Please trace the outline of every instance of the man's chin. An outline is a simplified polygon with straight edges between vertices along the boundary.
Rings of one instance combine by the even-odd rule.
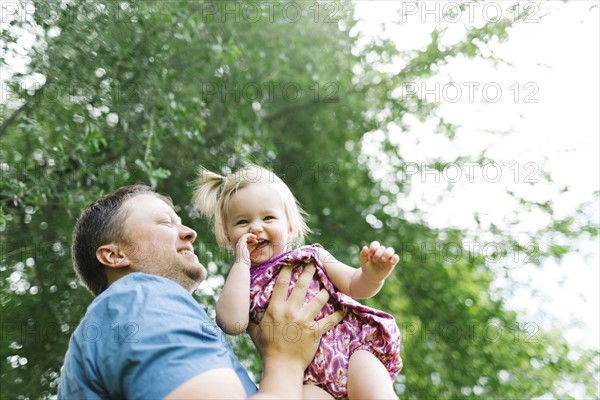
[[[199,263],[191,267],[186,269],[188,272],[188,276],[198,283],[199,284],[207,278],[207,271],[205,267],[201,264]]]
[[[207,276],[207,272],[203,265],[198,264],[191,266],[186,264],[181,270],[180,268],[180,273],[176,279],[181,285],[189,291],[192,292],[198,288],[201,283],[205,280]]]

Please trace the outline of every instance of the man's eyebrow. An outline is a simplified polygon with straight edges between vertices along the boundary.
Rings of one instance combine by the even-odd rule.
[[[182,224],[182,220],[177,213],[173,210],[170,213],[172,219],[179,224]]]
[[[179,224],[183,223],[182,222],[181,218],[172,210],[169,211],[165,210],[163,211],[161,211],[159,215],[167,216],[170,219]]]

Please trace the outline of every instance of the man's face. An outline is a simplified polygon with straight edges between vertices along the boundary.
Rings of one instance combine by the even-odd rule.
[[[195,231],[182,224],[181,220],[171,207],[161,199],[151,194],[145,194],[132,197],[123,204],[128,213],[124,223],[124,231],[127,243],[127,257],[130,262],[130,271],[135,272],[142,272],[168,278],[178,283],[188,290],[193,291],[206,277],[206,270],[194,253],[193,243],[197,235]]]

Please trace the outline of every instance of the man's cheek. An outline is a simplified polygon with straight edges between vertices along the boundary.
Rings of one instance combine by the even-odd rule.
[[[131,263],[138,264],[146,260],[149,254],[144,254],[147,252],[142,251],[142,247],[138,243],[134,242],[128,242],[126,245],[127,250],[126,251],[126,255],[128,259]]]

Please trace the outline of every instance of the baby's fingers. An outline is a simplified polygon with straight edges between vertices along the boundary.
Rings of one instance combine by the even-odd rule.
[[[256,243],[257,241],[256,236],[253,234],[249,233],[244,235],[239,238],[237,243],[236,246],[238,250],[239,251],[243,250],[248,244],[249,243]]]
[[[360,253],[360,261],[361,265],[363,265],[369,261],[369,249],[367,246],[363,246]]]
[[[395,254],[395,252],[393,248],[392,247],[388,247],[383,254],[381,258],[381,261],[385,263],[389,263],[392,258]]]
[[[389,257],[391,257],[391,253],[389,256],[386,256],[388,250],[389,249],[383,246],[379,246],[381,247],[378,247],[374,254],[372,254],[372,261],[378,263],[382,262],[386,262]],[[391,248],[392,252],[393,254],[393,248],[392,250]]]
[[[235,258],[236,262],[241,262],[250,263],[250,259],[248,247],[248,243],[257,243],[256,235],[249,233],[244,235],[239,238],[235,248]]]
[[[395,252],[395,250],[391,247],[386,248],[382,246],[377,249],[375,254],[373,255],[372,260],[377,263],[382,264],[387,264],[393,267],[393,266],[397,264],[399,260],[399,256]]]
[[[247,233],[240,237],[238,243],[256,243],[257,241],[257,236],[251,233]]]
[[[374,241],[370,243],[369,248],[369,253],[373,256],[376,252],[381,246],[379,242],[378,241]]]

